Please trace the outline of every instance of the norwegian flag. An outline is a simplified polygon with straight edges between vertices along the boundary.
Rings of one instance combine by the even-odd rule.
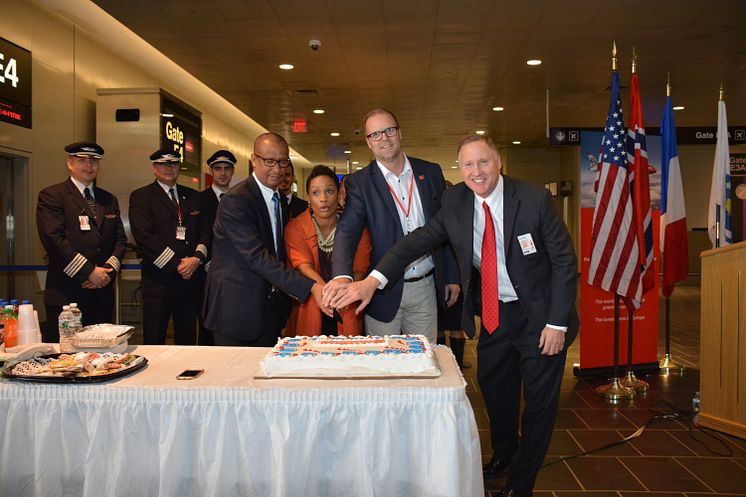
[[[640,307],[642,290],[640,268],[638,263],[639,252],[634,222],[633,204],[631,196],[631,187],[635,172],[628,167],[626,151],[626,136],[619,92],[619,73],[613,70],[612,76],[611,101],[603,137],[602,152],[599,160],[601,171],[594,212],[590,266],[588,277],[589,284],[621,296],[630,310]]]
[[[642,280],[642,294],[654,287],[654,272],[647,269],[653,265],[653,238],[652,215],[650,201],[649,166],[646,145],[646,139],[637,73],[633,73],[631,81],[630,114],[630,119],[627,137],[627,155],[628,169],[633,172],[632,192],[635,229],[639,251],[639,264]]]

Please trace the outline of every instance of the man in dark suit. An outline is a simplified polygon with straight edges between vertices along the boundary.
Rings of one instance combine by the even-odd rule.
[[[493,458],[484,469],[485,479],[494,479],[509,469],[506,485],[501,494],[507,496],[530,496],[551,439],[557,408],[567,349],[577,335],[579,324],[574,306],[577,280],[577,262],[568,232],[547,191],[524,182],[500,175],[500,158],[490,138],[474,135],[464,139],[458,148],[459,168],[464,182],[445,191],[442,210],[424,227],[417,230],[395,245],[375,268],[391,282],[399,279],[409,261],[446,241],[452,243],[459,265],[463,294],[462,326],[469,334],[474,335],[474,315],[481,312],[482,322],[478,346],[478,379],[487,407],[491,425]],[[346,295],[330,299],[326,304],[336,307],[360,300],[362,309],[383,281],[371,274],[366,279],[348,286]],[[519,442],[518,432],[522,386],[525,403]]]
[[[292,187],[295,179],[294,174],[294,167],[291,161],[289,168],[285,169],[282,181],[278,189],[285,198],[289,206],[289,216],[291,219],[299,215],[308,208],[308,202],[298,197],[292,191]]]
[[[217,209],[220,201],[228,191],[235,171],[235,165],[237,161],[233,153],[227,150],[218,150],[206,161],[210,169],[212,180],[212,185],[199,193],[199,199],[201,223],[201,240],[207,249],[207,255],[203,269],[208,272],[211,263],[213,230]],[[204,317],[200,310],[198,314],[199,320],[199,326],[198,345],[214,345],[212,332],[204,326]],[[200,288],[199,302],[201,308],[204,298],[205,273],[197,273],[201,280],[199,284]]]
[[[76,142],[65,147],[70,178],[64,182],[50,186],[40,191],[37,206],[37,226],[40,238],[49,258],[45,290],[46,326],[42,331],[44,342],[58,342],[57,320],[63,305],[76,301],[83,314],[83,325],[111,322],[114,302],[114,284],[126,247],[126,237],[116,197],[104,190],[94,185],[104,150],[97,144],[89,142]]]
[[[312,295],[321,304],[321,286],[285,265],[284,227],[288,219],[288,206],[278,191],[285,170],[290,164],[288,145],[284,138],[275,133],[264,133],[255,140],[252,157],[253,171],[250,177],[233,187],[219,204],[215,223],[211,266],[207,274],[206,296],[203,308],[206,327],[213,331],[215,345],[252,346],[274,346],[287,319],[287,309],[282,292],[302,302]]]
[[[174,343],[178,345],[195,345],[195,328],[198,305],[199,279],[195,275],[201,268],[207,254],[207,248],[200,241],[201,228],[198,192],[177,183],[181,162],[180,153],[167,149],[161,149],[150,155],[155,182],[132,192],[130,196],[129,215],[130,226],[142,259],[141,284],[143,299],[143,331],[145,344],[165,344],[168,322],[173,317]]]
[[[346,178],[346,200],[344,212],[338,224],[332,260],[334,277],[324,289],[324,295],[333,294],[346,286],[352,279],[352,266],[355,252],[364,227],[368,228],[372,241],[371,268],[400,239],[418,227],[422,226],[440,210],[445,184],[440,166],[404,154],[400,146],[401,133],[397,119],[390,110],[374,109],[364,117],[367,144],[376,158],[366,168]],[[375,296],[365,318],[366,333],[370,335],[398,334],[402,332],[426,335],[434,344],[437,334],[437,300],[451,307],[459,295],[458,275],[451,250],[444,244],[436,247],[409,265],[402,280],[394,281]]]

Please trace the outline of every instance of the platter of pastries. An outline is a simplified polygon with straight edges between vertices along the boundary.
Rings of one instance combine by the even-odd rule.
[[[64,383],[86,383],[107,381],[131,374],[145,367],[148,361],[145,357],[128,353],[96,352],[79,352],[67,354],[51,354],[24,360],[4,369],[2,373],[3,377],[15,380],[41,382]]]

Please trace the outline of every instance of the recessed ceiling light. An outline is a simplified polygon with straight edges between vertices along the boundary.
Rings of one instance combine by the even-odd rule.
[[[325,110],[323,109],[314,109],[312,112],[315,114],[324,114],[325,112]]]
[[[685,108],[685,106],[674,106],[673,109],[675,111],[684,110]]]
[[[345,150],[344,153],[346,154],[350,154],[352,153],[351,150]]]
[[[362,170],[364,168],[360,167],[357,167],[354,169],[358,170]]]
[[[491,109],[496,112],[500,112],[504,110],[504,107],[500,106],[496,106]]]
[[[168,117],[166,118],[173,117],[174,117],[174,114],[172,113],[161,113],[160,115],[163,117]]]
[[[485,130],[476,130],[475,133],[479,135],[483,135],[487,133],[486,132]]]
[[[458,166],[451,166],[451,169],[458,169]]]
[[[537,66],[542,64],[542,61],[538,59],[531,59],[526,61],[527,65],[532,66]]]
[[[355,165],[359,164],[359,161],[352,161],[352,164]]]
[[[512,144],[516,145],[520,145],[522,142],[519,140],[515,140],[511,142],[513,143]]]
[[[340,133],[338,132],[332,132],[331,131],[330,136],[335,137],[339,137],[340,135]]]
[[[283,70],[290,70],[294,69],[294,65],[286,63],[282,63],[284,64],[280,64],[278,67]]]

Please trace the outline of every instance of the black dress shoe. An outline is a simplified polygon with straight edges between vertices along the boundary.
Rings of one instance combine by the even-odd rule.
[[[533,493],[529,492],[529,493],[518,492],[512,489],[505,487],[496,494],[494,495],[501,497],[531,497]]]
[[[487,480],[491,480],[499,478],[505,475],[509,466],[510,461],[500,460],[499,458],[493,457],[491,461],[487,464],[483,466],[483,479]]]

